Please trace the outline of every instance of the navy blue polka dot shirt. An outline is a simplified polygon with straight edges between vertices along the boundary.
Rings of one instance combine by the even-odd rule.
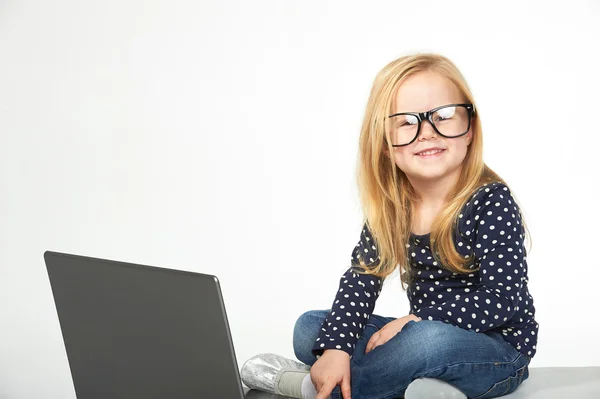
[[[436,320],[452,324],[464,329],[480,333],[492,331],[502,334],[503,338],[518,350],[531,358],[535,354],[539,324],[534,320],[535,308],[528,287],[526,252],[523,242],[525,233],[521,221],[521,213],[507,186],[501,183],[490,183],[478,189],[461,210],[458,223],[459,234],[455,236],[455,246],[459,253],[466,257],[470,254],[474,255],[473,263],[467,267],[480,269],[467,274],[457,274],[440,267],[432,255],[428,235],[412,235],[406,245],[410,262],[415,271],[414,281],[406,288],[411,312],[424,320]],[[365,223],[359,241],[352,253],[352,265],[341,277],[338,291],[330,311],[323,323],[312,350],[314,355],[320,356],[325,349],[340,349],[352,356],[355,345],[372,313],[382,288],[382,278],[356,273],[360,268],[358,261],[362,257],[369,266],[378,261],[377,246]]]

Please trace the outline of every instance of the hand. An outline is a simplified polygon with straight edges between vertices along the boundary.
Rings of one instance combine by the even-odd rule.
[[[312,382],[318,393],[316,399],[327,399],[337,384],[341,386],[342,395],[344,399],[351,399],[350,378],[350,355],[342,350],[333,349],[329,349],[324,351],[323,355],[312,365],[310,372]]]
[[[387,324],[382,328],[378,331],[372,335],[367,345],[365,350],[365,354],[371,351],[376,347],[384,344],[388,341],[398,333],[399,333],[408,321],[412,320],[417,322],[422,320],[418,316],[411,314],[406,316],[399,318]]]

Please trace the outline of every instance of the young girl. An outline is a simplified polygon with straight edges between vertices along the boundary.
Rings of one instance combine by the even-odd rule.
[[[297,398],[389,399],[394,398],[492,398],[513,392],[528,376],[528,366],[536,351],[538,324],[534,319],[535,309],[528,287],[524,224],[520,210],[506,183],[483,162],[481,122],[468,85],[456,66],[448,58],[435,54],[418,54],[402,57],[388,64],[376,77],[367,106],[360,137],[359,188],[364,214],[364,224],[359,242],[353,252],[351,266],[343,275],[331,309],[309,311],[301,315],[295,324],[293,340],[295,355],[302,363],[271,354],[261,354],[250,359],[242,367],[242,380],[249,387]],[[410,303],[410,314],[400,318],[372,315],[384,279],[397,269]]]

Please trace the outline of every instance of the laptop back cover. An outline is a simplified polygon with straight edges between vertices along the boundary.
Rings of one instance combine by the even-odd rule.
[[[44,254],[75,388],[78,399],[113,398],[143,399],[160,398],[243,398],[243,393],[219,284],[216,277],[202,274],[52,252],[48,251]]]

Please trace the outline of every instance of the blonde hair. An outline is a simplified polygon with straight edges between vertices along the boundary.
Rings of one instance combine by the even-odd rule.
[[[401,57],[389,63],[376,76],[368,101],[360,133],[357,178],[364,219],[377,245],[379,259],[368,266],[361,256],[359,263],[363,273],[385,278],[399,268],[403,290],[410,281],[413,275],[407,251],[412,225],[411,204],[418,198],[407,177],[384,152],[386,146],[390,155],[394,152],[384,128],[385,120],[391,110],[393,98],[399,85],[410,76],[425,71],[435,72],[449,79],[458,89],[466,102],[476,105],[466,81],[456,66],[447,58],[439,54],[421,53]],[[447,197],[444,205],[433,222],[430,237],[431,250],[439,264],[444,268],[455,273],[471,273],[476,270],[467,267],[473,260],[473,254],[467,258],[457,252],[454,242],[454,233],[460,211],[477,188],[493,182],[507,183],[484,163],[481,123],[476,110],[471,120],[472,139],[464,159],[458,181]]]

